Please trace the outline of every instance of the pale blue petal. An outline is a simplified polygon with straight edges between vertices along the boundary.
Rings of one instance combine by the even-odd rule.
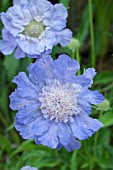
[[[20,47],[17,47],[16,52],[15,50],[14,56],[17,60],[18,59],[26,57],[26,54],[22,51]]]
[[[1,19],[5,27],[14,37],[18,35],[19,33],[23,31],[23,28],[19,27],[18,28],[13,26],[11,22],[11,18],[10,20],[7,15],[5,13],[1,13]]]
[[[47,20],[51,18],[53,13],[52,14],[53,9],[53,6],[49,1],[45,0],[40,0],[42,1],[38,0],[37,1],[35,0],[30,0],[31,9],[30,7],[30,9],[33,16],[36,21],[41,21],[45,19],[47,19]]]
[[[23,14],[24,18],[24,22],[26,22],[22,24],[25,25],[29,24],[30,21],[34,19],[33,18],[29,8],[27,8],[29,7],[25,5],[22,9]]]
[[[29,0],[13,0],[13,5],[21,5],[19,6],[27,5],[29,2]]]
[[[38,101],[38,95],[39,91],[38,87],[35,86],[30,80],[27,76],[26,73],[22,72],[21,72],[17,75],[19,76],[14,77],[13,82],[17,84],[18,85],[17,92],[18,96],[22,97],[23,98],[27,98],[25,99],[31,100]]]
[[[49,46],[52,46],[56,43],[57,39],[56,38],[56,34],[53,30],[47,29],[49,30],[45,30],[43,34],[44,35],[44,39],[43,37],[41,41],[43,41],[44,44],[45,42],[45,47],[49,47],[50,48]],[[58,43],[59,42],[57,42],[57,43]],[[49,43],[49,44],[48,45],[48,43]],[[50,44],[51,44],[52,45],[50,45]]]
[[[81,144],[77,139],[76,141],[76,137],[75,139],[72,135],[71,138],[70,142],[66,145],[65,146],[66,150],[69,152],[74,151],[72,150],[80,149],[81,145]]]
[[[24,29],[24,25],[28,25],[31,20],[33,19],[28,8],[29,7],[24,6],[22,9],[21,6],[12,6],[14,7],[11,7],[7,10],[6,14],[6,18],[8,18],[10,23],[11,23],[13,27],[18,29],[22,32],[23,32],[25,28]],[[12,31],[11,33],[14,35]]]
[[[83,87],[87,86],[90,82],[90,79],[85,77],[82,75],[78,76],[75,76],[68,82],[81,85]]]
[[[62,149],[61,148],[62,146],[63,148],[63,146],[60,142],[56,148],[58,150]]]
[[[94,77],[97,73],[96,73],[94,68],[90,68],[86,69],[83,75],[86,77],[90,79],[93,79]]]
[[[67,11],[63,4],[56,4],[55,6],[54,4],[54,8],[53,17],[52,15],[51,20],[48,20],[44,21],[44,24],[47,26],[51,25],[52,28],[55,28],[53,29],[59,31],[66,27],[66,20],[68,13],[67,15]]]
[[[75,60],[73,60],[68,56],[64,54],[62,55],[60,55],[58,59],[53,61],[52,65],[53,69],[54,72],[58,79],[59,80],[64,82],[64,83],[70,80],[76,73],[79,69],[80,67],[77,61]]]
[[[42,114],[39,109],[40,105],[40,103],[36,102],[38,103],[32,104],[31,104],[18,111],[16,115],[15,119],[18,123],[27,124],[34,121]]]
[[[19,23],[23,22],[24,18],[24,16],[22,12],[22,8],[19,6],[12,6],[14,7],[10,7],[6,12],[6,16],[10,19],[12,19],[12,22],[17,20],[17,22],[21,22]]]
[[[5,55],[10,55],[12,52],[13,54],[13,52],[17,45],[15,41],[10,41],[0,40],[0,51]]]
[[[30,10],[32,15],[35,21],[36,20],[37,22],[41,22],[42,20],[42,13],[38,10],[36,5],[32,4],[31,6],[30,4]]]
[[[59,140],[62,145],[66,145],[70,142],[71,138],[71,135],[70,130],[68,125],[64,123],[58,123],[58,134]]]
[[[53,6],[49,1],[45,0],[40,0],[42,1],[38,0],[30,0],[30,5],[36,5],[36,6],[39,10],[43,12],[44,10],[44,12],[50,9],[51,6]]]
[[[27,105],[32,105],[37,104],[37,101],[29,100],[27,98],[23,98],[18,95],[17,90],[14,91],[16,92],[14,92],[9,96],[10,98],[10,108],[13,110],[19,110],[23,108],[24,107],[29,106]]]
[[[40,54],[43,53],[44,49],[45,49],[45,45],[41,42],[37,40],[37,43],[29,40],[30,41],[26,40],[22,40],[21,38],[19,38],[16,40],[21,49],[26,53],[26,50],[28,54],[31,55],[35,55],[35,56]]]
[[[27,40],[22,40],[19,38],[16,40],[20,48],[25,52],[26,52],[31,55],[33,55],[35,54],[31,52],[31,44],[33,43]],[[37,49],[36,52],[37,54]],[[36,49],[36,48],[35,47],[35,49]]]
[[[34,122],[32,122],[28,124],[25,125],[20,123],[16,121],[14,125],[16,130],[19,131],[19,132],[23,139],[30,139],[30,140],[34,138],[34,134],[33,134],[32,130],[31,130]]]
[[[61,46],[67,46],[69,44],[72,37],[72,32],[68,29],[64,29],[59,32],[56,32],[57,37],[59,40],[59,44],[60,42]]]
[[[102,127],[103,127],[103,124],[99,121],[96,119],[94,119],[90,117],[85,113],[84,112],[80,114],[75,116],[74,121],[73,123],[70,123],[70,126],[72,130],[74,136],[79,139],[82,140],[87,139],[87,138],[92,136],[92,134],[93,134]]]
[[[37,57],[37,61],[38,60],[42,58],[41,55],[31,55],[27,54],[27,55],[29,58],[33,58],[36,59]]]
[[[41,57],[43,58],[37,61],[33,64],[30,65],[28,69],[29,73],[30,80],[35,84],[40,86],[41,88],[44,84],[46,79],[53,79],[54,76],[51,65],[52,60],[51,56],[47,56],[45,57]]]
[[[57,137],[58,132],[58,128],[56,123],[53,123],[49,128],[47,132],[44,133],[46,134],[44,134],[38,138],[39,142],[43,145],[47,146],[53,149],[57,147],[59,143],[58,136]]]
[[[89,79],[90,81],[90,83],[86,86],[90,87],[91,87],[91,86],[93,83],[93,79],[96,74],[95,69],[93,68],[90,68],[86,69],[83,75],[84,77]]]
[[[49,27],[50,24],[52,29],[53,28],[55,31],[60,31],[64,28],[66,27],[66,21],[64,20],[58,20],[52,19],[51,23],[50,21],[46,22],[48,21],[44,22],[45,25]]]
[[[63,4],[58,3],[60,4],[56,4],[54,5],[54,9],[55,13],[54,11],[54,16],[57,20],[59,18],[62,19],[66,19],[68,15],[67,11]]]
[[[38,169],[33,167],[27,166],[24,167],[19,170],[38,170]]]
[[[51,39],[49,39],[45,37],[46,38],[42,38],[41,41],[44,45],[45,47],[44,54],[50,54],[52,51],[53,45],[53,41],[54,39],[49,38]],[[57,41],[54,41],[54,45],[56,42]]]
[[[38,41],[40,42],[37,44],[38,55],[43,53],[45,50],[45,45],[42,41]],[[34,50],[34,54],[35,56],[35,52]]]
[[[12,41],[13,40],[14,42],[14,37],[13,37],[11,33],[10,35],[10,32],[5,28],[3,28],[2,33],[2,38],[7,41]]]
[[[42,116],[38,118],[35,122],[32,128],[32,130],[34,134],[39,136],[42,135],[43,135],[43,133],[47,132],[49,128],[51,125],[51,121],[48,119],[46,119]]]
[[[78,100],[79,105],[83,108],[82,109],[88,114],[90,114],[92,110],[91,104],[95,104],[96,105],[101,103],[105,100],[104,99],[103,95],[98,92],[100,91],[94,90],[96,91],[87,90],[89,89],[85,88],[79,93]]]

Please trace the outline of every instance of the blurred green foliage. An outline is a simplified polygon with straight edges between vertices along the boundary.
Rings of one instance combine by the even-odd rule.
[[[82,146],[80,150],[69,153],[63,148],[59,151],[50,149],[46,147],[34,144],[34,141],[23,141],[19,134],[15,130],[13,125],[15,113],[9,109],[9,96],[16,86],[11,82],[14,76],[18,74],[18,72],[23,71],[27,72],[26,69],[31,62],[35,62],[33,60],[28,58],[17,60],[12,56],[4,56],[0,53],[0,170],[19,170],[22,166],[29,165],[37,167],[40,170],[52,170],[50,169],[59,170],[113,170],[113,108],[113,68],[109,66],[113,64],[112,55],[110,47],[112,45],[113,32],[112,34],[113,22],[113,0],[94,0],[93,3],[94,29],[95,41],[96,69],[101,71],[97,75],[94,80],[94,88],[98,89],[105,95],[106,103],[104,103],[104,106],[100,105],[93,109],[92,116],[98,119],[104,123],[104,127],[91,137],[87,140],[81,142]],[[81,63],[80,63],[82,67],[81,72],[85,69],[83,68],[91,67],[90,48],[91,46],[89,32],[89,21],[88,4],[86,3],[82,12],[82,16],[80,22],[79,27],[73,36],[79,40],[80,44],[80,51]],[[63,53],[68,53],[71,57],[72,51],[67,47],[63,48],[58,46],[55,46],[52,53],[54,59],[60,54]],[[11,6],[11,0],[0,0],[0,11],[6,11],[9,6]],[[76,2],[82,3],[83,2],[78,0],[73,1],[69,0],[60,0],[59,2],[63,3],[68,9],[70,2],[73,3],[73,8]],[[0,38],[3,25],[0,21]],[[100,70],[100,65],[102,66]],[[72,16],[68,16],[71,18]]]

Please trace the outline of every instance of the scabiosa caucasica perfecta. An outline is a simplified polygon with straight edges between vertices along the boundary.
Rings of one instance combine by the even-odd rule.
[[[37,168],[29,166],[26,166],[20,169],[21,170],[39,170]]]
[[[2,12],[1,15],[1,19],[4,25],[4,27],[2,31],[2,40],[0,40],[0,50],[4,55],[8,55],[11,54],[16,48],[16,50],[14,55],[16,59],[23,58],[27,55],[28,57],[35,58],[43,54],[49,54],[51,51],[53,46],[59,43],[61,46],[65,46],[69,43],[72,36],[72,32],[68,29],[65,28],[66,26],[67,11],[63,4],[58,4],[52,5],[49,1],[45,0],[14,0],[13,2],[14,6],[9,8],[6,12],[7,13]]]
[[[51,56],[44,57],[35,63],[30,65],[28,69],[29,73],[28,77],[24,72],[20,72],[19,75],[14,78],[13,82],[17,84],[17,89],[11,94],[10,99],[10,106],[12,110],[18,110],[15,119],[15,127],[17,131],[19,131],[21,136],[25,139],[34,139],[37,144],[41,144],[53,148],[59,149],[63,146],[69,151],[80,148],[80,142],[76,139],[82,140],[86,139],[94,133],[104,125],[96,119],[89,117],[89,115],[92,111],[92,104],[96,105],[102,103],[104,99],[102,95],[97,90],[93,91],[89,89],[93,83],[93,78],[96,74],[94,69],[92,68],[87,69],[82,75],[78,76],[75,75],[80,67],[77,61],[72,59],[66,55],[62,55],[56,60],[52,60]]]

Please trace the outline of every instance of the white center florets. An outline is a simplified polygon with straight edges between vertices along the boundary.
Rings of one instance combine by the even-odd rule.
[[[43,26],[42,22],[37,22],[33,20],[33,21],[30,22],[28,26],[25,27],[25,29],[24,34],[33,38],[39,38],[39,37],[44,30],[44,24]]]
[[[77,97],[80,90],[80,89],[77,88],[77,85],[73,84],[65,83],[67,84],[60,84],[60,82],[56,80],[55,80],[49,84],[43,87],[42,91],[43,92],[39,94],[39,101],[41,102],[41,106],[40,108],[42,112],[43,113],[45,118],[50,118],[50,120],[55,120],[57,122],[68,122],[68,121],[73,115],[77,115],[80,111],[77,101]]]

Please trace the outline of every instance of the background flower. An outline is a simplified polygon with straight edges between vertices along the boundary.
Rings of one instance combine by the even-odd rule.
[[[2,12],[1,15],[1,19],[4,25],[4,27],[2,33],[2,38],[3,38],[0,42],[0,50],[3,54],[7,55],[11,54],[16,48],[16,50],[14,55],[16,59],[23,58],[27,55],[28,57],[35,58],[44,53],[50,53],[52,49],[53,46],[59,43],[63,46],[64,46],[68,45],[72,36],[72,32],[68,29],[65,29],[66,25],[67,11],[63,4],[58,4],[52,5],[49,1],[45,0],[29,0],[31,1],[26,0],[22,1],[14,0],[14,3],[13,1],[14,6],[9,8],[6,12],[7,13]]]
[[[26,167],[21,168],[21,170],[39,170],[37,168],[28,166],[24,166]]]
[[[10,106],[12,110],[18,110],[15,119],[15,128],[19,131],[21,136],[25,139],[34,139],[37,144],[41,144],[47,146],[51,148],[55,148],[59,149],[63,146],[69,151],[80,148],[80,143],[77,139],[83,140],[86,139],[98,130],[98,129],[104,125],[96,119],[89,117],[89,115],[92,111],[92,104],[96,105],[101,103],[104,99],[103,97],[97,90],[93,91],[89,90],[93,82],[92,79],[96,74],[94,69],[90,68],[85,71],[83,75],[79,76],[74,76],[80,67],[77,61],[72,59],[66,55],[62,55],[56,60],[52,60],[51,56],[44,57],[37,62],[30,65],[28,69],[29,73],[29,78],[24,72],[20,72],[19,75],[14,78],[13,82],[15,82],[18,86],[14,93],[10,97]]]

